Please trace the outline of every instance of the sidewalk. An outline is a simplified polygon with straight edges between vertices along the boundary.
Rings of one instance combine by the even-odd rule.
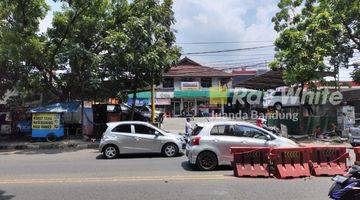
[[[78,140],[65,140],[54,142],[0,142],[0,151],[4,151],[23,150],[46,150],[50,149],[63,150],[67,150],[94,149],[98,149],[99,145],[99,141],[91,142],[92,141],[87,141],[76,139]]]

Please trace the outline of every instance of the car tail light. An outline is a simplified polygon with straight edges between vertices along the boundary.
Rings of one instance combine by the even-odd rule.
[[[197,136],[194,138],[193,137],[191,144],[194,145],[199,145],[201,137]]]

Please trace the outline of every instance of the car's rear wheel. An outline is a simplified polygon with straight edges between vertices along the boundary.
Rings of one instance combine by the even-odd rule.
[[[108,145],[104,147],[103,154],[106,159],[112,159],[116,158],[119,154],[119,152],[118,148],[114,145]]]
[[[218,163],[218,161],[217,157],[215,153],[209,151],[205,151],[205,152],[200,153],[197,158],[197,162],[196,163],[199,168],[200,169],[204,171],[208,171],[213,170],[217,167]]]
[[[178,155],[179,151],[179,150],[176,144],[170,143],[169,143],[165,145],[164,146],[162,150],[162,154],[167,157],[173,157],[177,155]]]
[[[275,103],[274,107],[275,107],[276,110],[280,111],[282,108],[282,104],[280,103]]]

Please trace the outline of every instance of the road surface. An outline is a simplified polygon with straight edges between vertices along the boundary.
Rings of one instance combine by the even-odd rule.
[[[173,158],[164,158],[157,155],[146,155],[126,156],[113,160],[104,160],[96,150],[84,150],[69,152],[63,152],[53,150],[37,152],[0,152],[0,200],[14,200],[18,199],[33,200],[56,200],[65,199],[88,200],[92,199],[141,200],[147,199],[156,200],[180,200],[243,199],[262,199],[293,200],[314,199],[318,200],[327,199],[327,193],[332,181],[327,177],[314,177],[303,179],[279,180],[272,178],[234,178],[231,168],[223,167],[213,172],[202,172],[193,167],[189,166],[185,156]]]

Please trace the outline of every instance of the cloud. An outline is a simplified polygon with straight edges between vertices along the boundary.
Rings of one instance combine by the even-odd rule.
[[[224,0],[220,1],[216,0],[200,0],[196,1],[190,0],[175,0],[174,5],[175,14],[177,21],[175,27],[178,31],[178,39],[183,42],[194,41],[202,41],[206,40],[213,41],[217,40],[220,41],[226,40],[235,41],[243,41],[249,38],[262,40],[267,39],[273,40],[275,37],[275,33],[271,20],[276,11],[276,4],[268,1],[254,1],[246,0],[242,1],[236,0]],[[263,35],[259,34],[257,28],[260,28],[261,31],[265,31]],[[256,20],[254,20],[254,15]]]
[[[195,1],[191,0],[174,0],[174,11],[177,22],[174,27],[177,31],[177,42],[189,42],[240,41],[244,41],[244,43],[217,45],[181,45],[183,52],[188,52],[205,51],[238,48],[253,46],[270,45],[276,36],[271,19],[277,11],[276,1],[264,0],[220,0],[199,0]],[[204,63],[215,59],[219,60],[219,57],[203,56],[194,56],[194,59]],[[270,49],[260,50],[256,53],[267,53],[272,54],[274,50]],[[271,41],[266,43],[247,43],[250,41]]]

